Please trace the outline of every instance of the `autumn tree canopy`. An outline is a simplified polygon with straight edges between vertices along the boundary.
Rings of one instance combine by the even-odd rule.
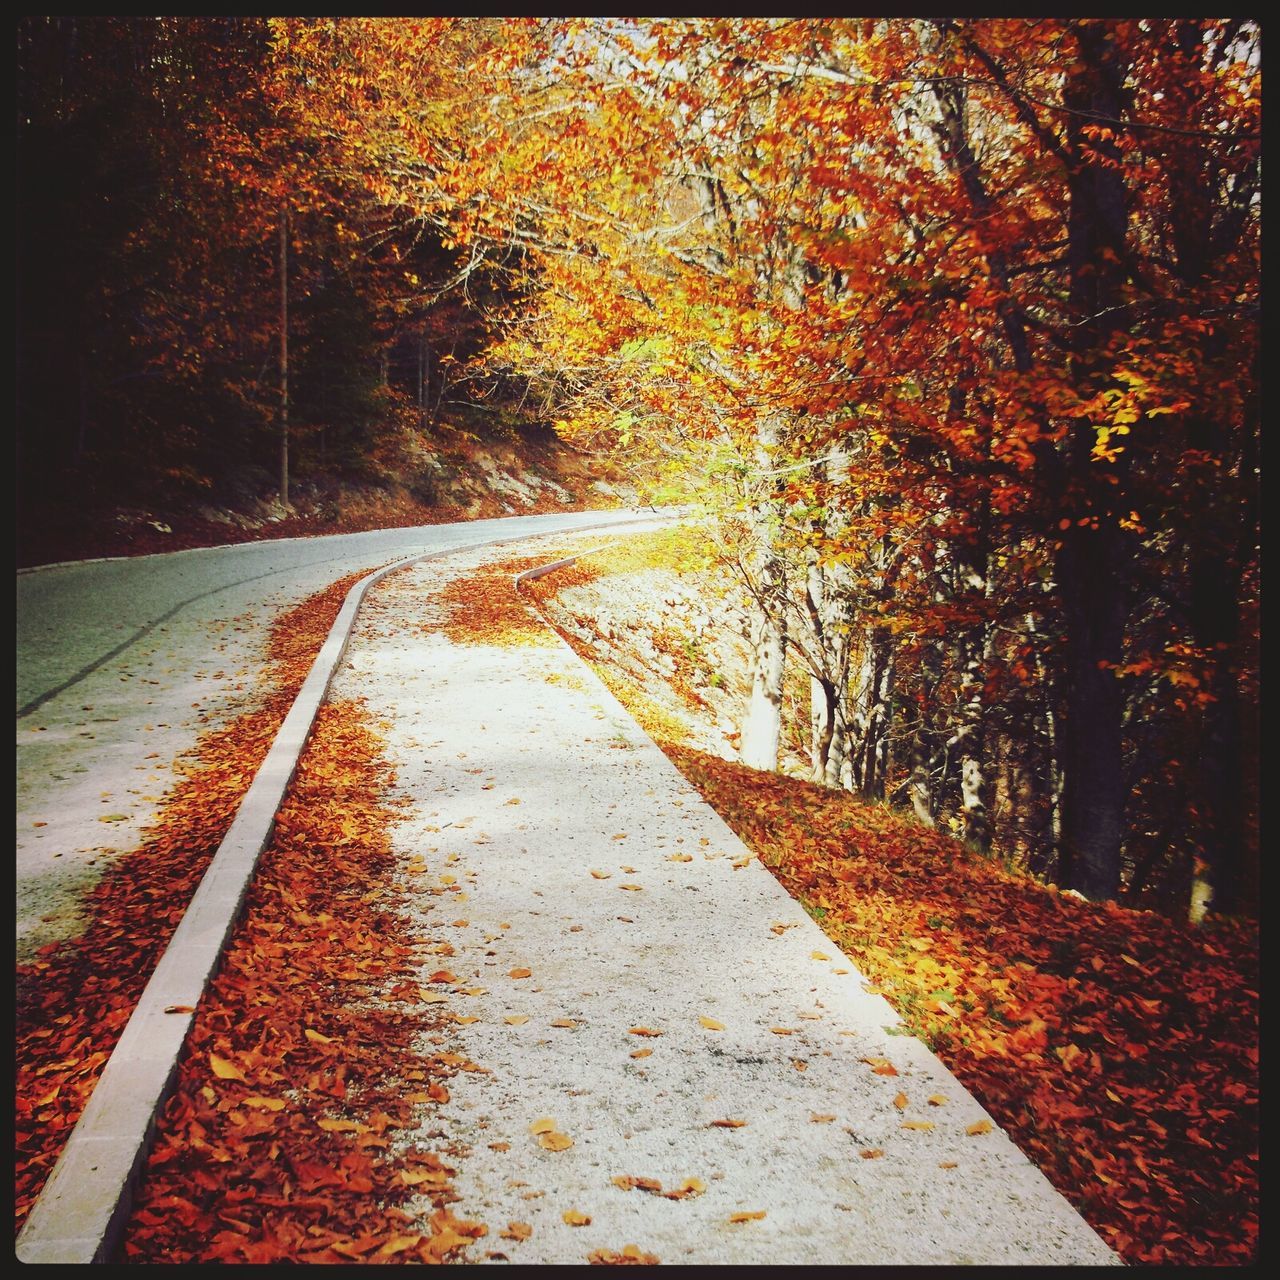
[[[433,388],[458,375],[518,381],[538,415],[647,469],[657,493],[699,501],[713,517],[714,553],[754,604],[755,692],[743,718],[742,759],[766,769],[799,750],[816,780],[891,802],[1090,898],[1147,895],[1190,911],[1247,909],[1255,895],[1260,243],[1260,31],[1241,19],[319,19],[27,20],[20,39],[27,81],[45,90],[20,127],[27,257],[23,364],[27,399],[58,421],[62,451],[130,456],[142,431],[158,464],[198,487],[217,456],[262,457],[274,428],[275,236],[288,215],[296,292],[295,446],[366,450],[389,413],[429,416]],[[97,172],[102,212],[73,264],[64,168],[103,154],[121,162]],[[142,124],[122,140],[89,108],[119,98]],[[68,306],[52,308],[41,282],[65,277]]]

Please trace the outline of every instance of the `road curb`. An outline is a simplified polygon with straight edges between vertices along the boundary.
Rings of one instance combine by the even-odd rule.
[[[109,1262],[130,1214],[133,1190],[149,1153],[157,1116],[171,1088],[197,1005],[213,976],[235,924],[259,858],[273,835],[275,818],[317,714],[346,649],[359,607],[367,591],[388,574],[421,562],[517,541],[508,535],[487,542],[407,557],[367,574],[349,592],[303,684],[129,1020],[15,1243],[16,1255],[24,1264]],[[636,523],[635,516],[576,529],[572,533]],[[564,536],[563,530],[532,537]]]

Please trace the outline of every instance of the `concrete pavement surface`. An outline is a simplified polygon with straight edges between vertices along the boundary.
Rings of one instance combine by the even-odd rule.
[[[206,729],[222,725],[256,705],[270,625],[281,612],[346,574],[418,554],[635,518],[652,518],[652,513],[592,511],[272,541],[132,558],[62,564],[21,571],[17,576],[16,639],[17,745],[16,826],[16,924],[18,960],[28,961],[39,946],[80,932],[79,904],[111,859],[135,848],[175,777],[172,764]]]
[[[443,632],[442,588],[493,553],[468,553],[397,572],[369,591],[330,696],[360,698],[388,725],[386,749],[411,808],[395,837],[405,860],[422,859],[415,918],[424,937],[449,943],[456,1015],[447,1045],[484,1069],[455,1076],[447,1105],[431,1108],[414,1143],[459,1147],[456,1214],[489,1225],[471,1260],[498,1249],[513,1263],[584,1263],[592,1251],[633,1245],[669,1264],[1115,1264],[1115,1256],[997,1127],[985,1130],[983,1109],[920,1042],[904,1034],[896,1015],[648,739],[590,671],[549,631],[543,644],[456,643]]]

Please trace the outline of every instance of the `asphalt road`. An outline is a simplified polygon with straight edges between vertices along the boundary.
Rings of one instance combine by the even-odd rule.
[[[509,518],[302,539],[279,540],[124,559],[72,563],[22,571],[17,578],[16,661],[17,671],[16,912],[18,960],[28,960],[37,947],[80,931],[79,903],[111,858],[134,848],[174,779],[173,762],[205,729],[225,723],[255,705],[270,625],[278,614],[344,575],[410,556],[633,519],[651,519],[653,514],[599,511]]]

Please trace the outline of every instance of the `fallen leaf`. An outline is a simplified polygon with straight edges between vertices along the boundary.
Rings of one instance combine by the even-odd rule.
[[[747,1121],[743,1119],[729,1118],[724,1118],[711,1121],[710,1124],[712,1127],[735,1128],[746,1126]]]
[[[210,1062],[214,1073],[218,1078],[226,1080],[237,1080],[243,1082],[247,1079],[241,1070],[228,1060],[216,1054],[210,1053]]]
[[[625,1190],[638,1189],[657,1194],[662,1194],[662,1185],[659,1180],[647,1177],[631,1175],[617,1175],[611,1179],[613,1184]]]
[[[480,1021],[479,1016],[469,1015],[454,1015],[454,1021],[460,1025],[468,1025]]]
[[[510,1150],[510,1144],[506,1142],[501,1141],[488,1144],[489,1149],[499,1152],[506,1152]]]
[[[553,1131],[556,1127],[556,1121],[549,1117],[545,1117],[536,1120],[529,1125],[529,1133],[536,1135]]]
[[[834,1122],[837,1117],[833,1114],[822,1114],[810,1112],[810,1122],[817,1124],[826,1124]]]
[[[953,1169],[958,1167],[957,1162],[951,1161],[947,1161],[943,1162],[940,1162],[938,1167],[942,1169]]]
[[[649,1048],[640,1048],[632,1051],[629,1056],[634,1059],[646,1058],[652,1055],[653,1050]]]
[[[185,1014],[194,1012],[194,1006],[184,1005],[169,1005],[164,1008],[165,1014]]]
[[[629,1028],[629,1033],[640,1036],[651,1037],[661,1036],[663,1032],[658,1030],[641,1026]]]
[[[904,1109],[908,1104],[908,1098],[905,1093],[899,1092],[895,1097],[893,1101],[893,1105],[900,1110]]]
[[[593,869],[589,872],[595,879],[606,879],[611,877],[611,872],[603,871]]]
[[[507,1024],[514,1025],[523,1025],[529,1021],[529,1015],[508,1015],[503,1019]]]
[[[721,1031],[725,1029],[725,1025],[717,1020],[706,1016],[700,1016],[699,1021],[701,1026],[707,1030]]]
[[[619,886],[620,890],[635,891],[643,891],[643,886],[637,884],[625,883]]]
[[[539,1138],[539,1145],[544,1149],[555,1152],[566,1150],[574,1145],[573,1139],[563,1132],[549,1132],[542,1134]]]
[[[568,1018],[561,1018],[552,1021],[549,1026],[560,1028],[575,1028],[579,1025],[575,1020]]]
[[[589,1225],[592,1219],[589,1215],[584,1214],[577,1210],[573,1209],[563,1211],[562,1220],[567,1224],[573,1226],[582,1226]]]
[[[241,1100],[241,1105],[256,1109],[276,1112],[282,1110],[287,1104],[285,1100],[277,1098],[257,1096],[250,1096]]]
[[[687,1178],[678,1188],[663,1193],[665,1198],[673,1200],[679,1200],[699,1196],[705,1192],[707,1186],[701,1180],[695,1177]]]
[[[787,1036],[794,1034],[795,1030],[793,1029],[777,1026],[770,1028],[771,1032],[776,1035]]]
[[[395,1235],[388,1239],[378,1250],[374,1257],[389,1257],[419,1245],[424,1237],[416,1235]]]
[[[912,1121],[904,1121],[901,1126],[904,1129],[920,1131],[932,1131],[935,1127],[934,1122],[926,1121],[910,1120]]]
[[[731,1223],[742,1223],[755,1220],[760,1220],[766,1217],[767,1211],[761,1210],[759,1211],[750,1211],[738,1212],[731,1214],[728,1220]]]
[[[947,1102],[947,1098],[943,1095],[935,1094],[928,1097],[927,1101],[929,1105],[936,1106],[942,1106]]]
[[[985,1118],[966,1127],[966,1133],[972,1136],[978,1136],[992,1131],[993,1127],[992,1123]]]
[[[526,978],[531,976],[531,970],[527,968],[514,968],[508,972],[508,977],[515,979],[519,979]]]
[[[676,853],[668,856],[667,860],[675,862],[687,863],[692,861],[692,855],[685,853]]]
[[[507,1229],[500,1233],[502,1238],[517,1240],[528,1240],[532,1234],[532,1226],[526,1223],[513,1221],[508,1223]]]
[[[304,1032],[306,1038],[316,1043],[325,1044],[333,1043],[333,1038],[325,1035],[308,1027]]]
[[[864,1159],[874,1159],[881,1158],[884,1154],[884,1150],[876,1147],[871,1149],[861,1149],[858,1154]]]
[[[825,953],[815,950],[811,952],[811,958],[820,961],[828,961],[831,957]]]

